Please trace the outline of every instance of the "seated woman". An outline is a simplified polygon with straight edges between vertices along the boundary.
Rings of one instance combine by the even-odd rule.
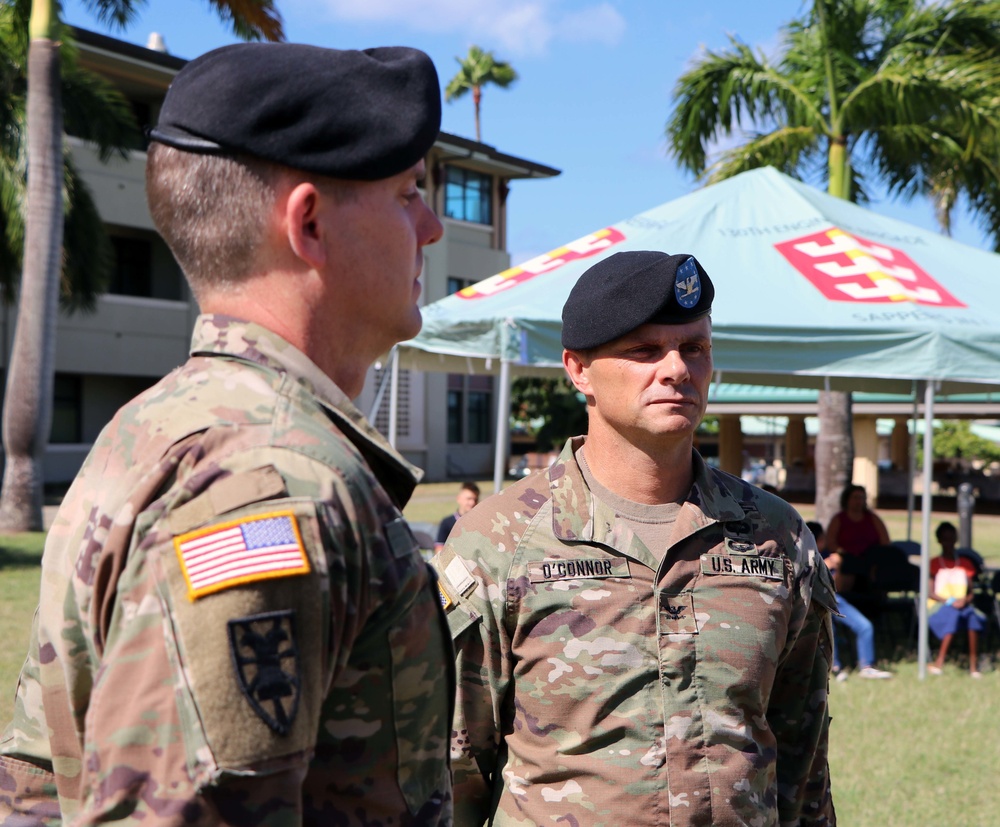
[[[941,674],[947,652],[955,633],[964,628],[968,630],[970,665],[970,673],[973,678],[979,678],[977,651],[978,647],[978,633],[985,629],[985,620],[972,605],[971,585],[977,574],[975,563],[969,558],[955,554],[958,535],[956,527],[948,522],[941,522],[936,531],[936,537],[941,546],[942,554],[930,561],[930,592],[931,614],[928,620],[928,625],[933,634],[941,640],[938,656],[934,664],[928,666],[928,671],[935,675]]]
[[[849,484],[843,491],[840,498],[841,510],[831,519],[828,529],[828,543],[831,551],[840,555],[843,560],[840,567],[841,589],[847,593],[867,584],[871,567],[867,554],[872,547],[890,545],[888,530],[883,521],[868,507],[866,490],[861,485]]]
[[[840,615],[833,618],[834,624],[849,629],[855,635],[856,655],[859,676],[866,679],[887,679],[892,677],[892,673],[875,668],[874,633],[872,622],[838,593],[837,604]],[[806,524],[814,536],[819,550],[833,576],[835,586],[839,589],[838,583],[840,578],[839,567],[843,558],[838,554],[827,550],[825,536],[821,523],[810,521]],[[836,628],[833,643],[833,670],[837,681],[847,680],[848,672],[844,669],[838,652]]]

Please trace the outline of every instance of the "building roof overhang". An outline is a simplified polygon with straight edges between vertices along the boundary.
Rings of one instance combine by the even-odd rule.
[[[123,89],[165,92],[174,76],[188,61],[182,58],[140,46],[98,33],[74,27],[74,37],[87,64],[103,74],[117,78]],[[549,178],[561,174],[560,170],[546,165],[498,151],[494,146],[441,131],[435,143],[441,161],[462,160],[477,168],[511,179]]]

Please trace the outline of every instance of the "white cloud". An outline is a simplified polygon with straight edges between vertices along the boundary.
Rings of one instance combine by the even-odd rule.
[[[360,22],[384,22],[407,26],[418,31],[442,33],[457,33],[480,43],[484,48],[499,51],[498,57],[543,53],[552,41],[562,40],[580,43],[601,43],[613,46],[620,42],[626,27],[625,19],[610,3],[604,2],[580,9],[564,9],[561,0],[436,0],[313,0],[307,6],[315,16],[319,4],[331,19]]]
[[[617,45],[623,37],[626,26],[625,20],[617,10],[607,2],[600,5],[566,14],[561,21],[562,32],[566,39],[579,42],[602,42],[611,46]]]
[[[474,37],[479,37],[484,34],[495,36],[502,48],[516,54],[535,54],[544,52],[554,33],[547,11],[542,4],[534,3],[513,2],[506,9],[498,7],[488,20],[482,18],[479,22],[483,25],[481,32],[469,32]]]

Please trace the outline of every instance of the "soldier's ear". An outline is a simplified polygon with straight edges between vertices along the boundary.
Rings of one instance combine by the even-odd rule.
[[[591,396],[592,394],[586,363],[582,355],[574,351],[564,350],[563,355],[563,362],[568,378],[577,390],[587,396]]]
[[[328,255],[321,216],[325,201],[317,187],[309,182],[302,182],[292,188],[284,202],[283,216],[289,245],[296,256],[314,269],[320,269],[326,262]]]

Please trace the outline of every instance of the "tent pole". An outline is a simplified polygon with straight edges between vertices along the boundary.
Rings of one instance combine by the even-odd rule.
[[[913,490],[914,481],[916,474],[917,425],[918,415],[919,389],[916,380],[913,386],[913,410],[911,419],[912,423],[911,432],[909,436],[910,447],[907,474],[907,532],[906,537],[907,541],[912,541],[912,526],[915,501]]]
[[[928,613],[930,541],[930,529],[932,498],[931,494],[933,459],[933,409],[935,386],[934,380],[928,380],[925,385],[924,395],[925,417],[923,447],[924,451],[923,472],[922,529],[918,617],[918,676],[921,681],[926,678],[928,657]]]
[[[510,362],[506,359],[501,359],[500,366],[496,427],[496,450],[494,468],[494,493],[499,493],[503,486],[508,448],[509,432],[509,417],[511,393]]]
[[[398,349],[394,349],[392,354],[389,413],[388,435],[388,440],[391,446],[395,449],[397,445],[398,398],[399,396],[399,353]]]

